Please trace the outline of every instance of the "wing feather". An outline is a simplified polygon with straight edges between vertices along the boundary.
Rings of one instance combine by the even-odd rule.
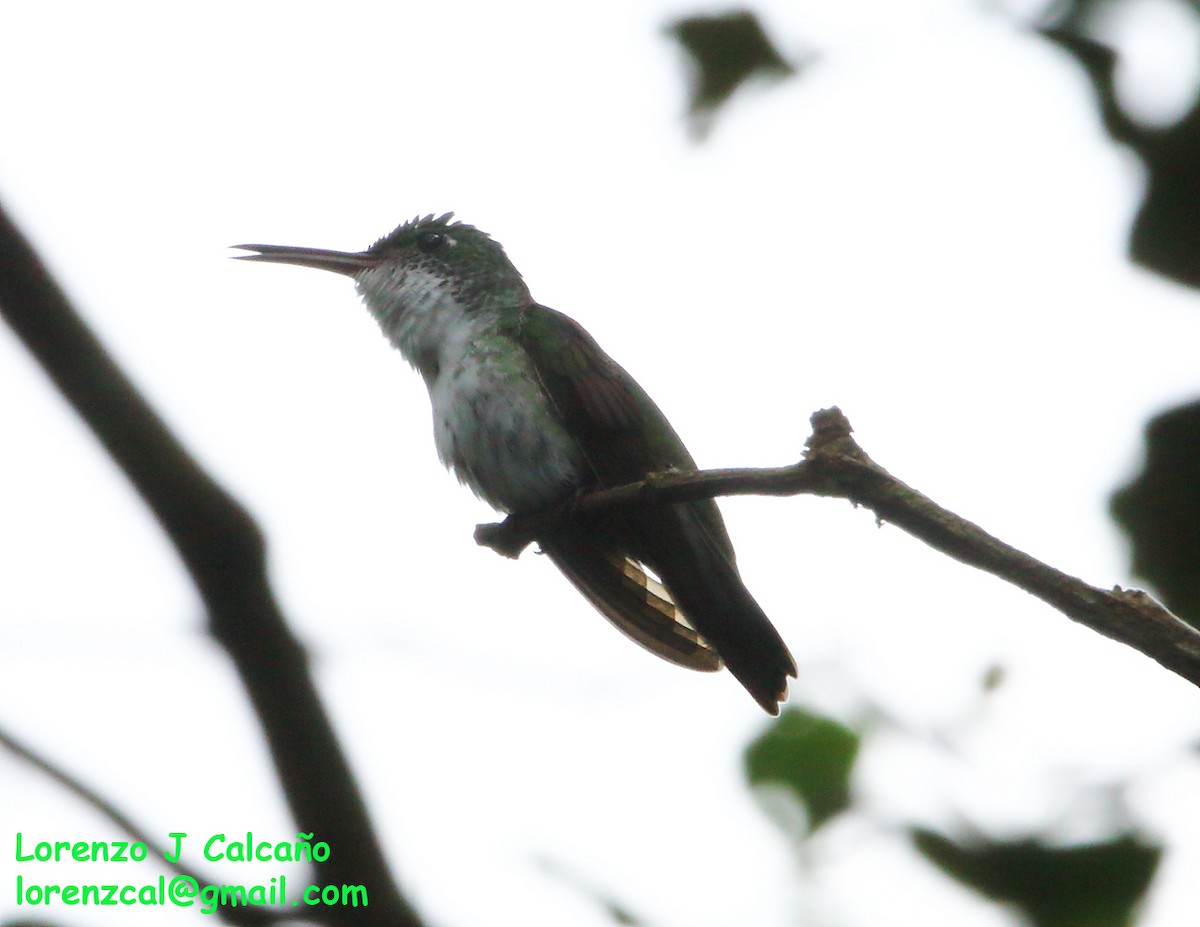
[[[610,622],[635,642],[665,660],[693,670],[711,672],[722,668],[722,661],[716,652],[682,617],[666,589],[646,573],[639,563],[581,539],[571,538],[545,543],[542,548],[563,573]]]
[[[739,577],[733,547],[715,501],[702,501],[622,510],[540,541],[559,568],[600,612],[631,638],[666,660],[695,669],[716,670],[723,662],[766,710],[774,715],[796,669],[788,649]],[[545,307],[530,305],[514,319],[512,333],[533,360],[543,391],[588,463],[590,475],[576,490],[606,488],[640,480],[649,472],[695,468],[694,460],[663,414],[636,381],[601,349],[588,333],[570,318]],[[647,575],[647,568],[658,574],[661,583]]]

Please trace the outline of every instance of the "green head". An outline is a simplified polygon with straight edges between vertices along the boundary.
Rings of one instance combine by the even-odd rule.
[[[431,215],[409,221],[375,243],[365,253],[378,259],[380,271],[390,266],[403,272],[416,271],[431,278],[444,281],[453,299],[468,310],[515,307],[532,301],[529,292],[520,274],[507,257],[501,245],[486,234],[473,226],[453,220],[453,212],[436,218]]]
[[[429,215],[406,222],[362,252],[342,252],[302,247],[266,245],[241,245],[237,247],[258,253],[238,257],[242,260],[292,264],[342,273],[355,279],[357,287],[377,316],[406,311],[411,300],[450,299],[467,312],[491,308],[500,309],[519,306],[532,301],[527,287],[499,243],[474,226],[453,220],[453,212],[436,217]]]
[[[487,318],[534,303],[523,280],[498,243],[473,226],[454,221],[452,212],[436,217],[413,218],[362,252],[343,252],[312,248],[269,245],[242,245],[237,247],[257,253],[241,256],[241,260],[291,264],[339,273],[353,278],[357,289],[386,336],[429,381],[437,374],[441,346],[466,327],[484,323]]]

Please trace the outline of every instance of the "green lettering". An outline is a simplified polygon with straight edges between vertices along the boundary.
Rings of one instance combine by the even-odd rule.
[[[216,855],[212,855],[210,851],[214,843],[225,843],[225,834],[221,833],[213,836],[205,843],[204,854],[205,858],[210,861],[218,861],[224,858],[224,851],[218,850]]]
[[[175,841],[174,848],[174,855],[169,851],[164,852],[164,857],[169,863],[174,863],[179,861],[181,854],[181,840],[187,836],[186,832],[172,832],[167,835]]]

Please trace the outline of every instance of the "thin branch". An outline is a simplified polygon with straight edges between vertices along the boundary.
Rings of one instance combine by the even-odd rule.
[[[569,523],[616,507],[686,501],[725,495],[813,495],[842,498],[872,510],[880,521],[894,524],[939,551],[1014,584],[1091,629],[1137,650],[1200,687],[1200,633],[1142,591],[1095,588],[1010,546],[904,484],[871,460],[852,437],[850,423],[835,407],[814,413],[805,459],[789,467],[654,474],[640,482],[584,495],[547,511],[524,516],[510,516],[502,523],[477,526],[476,541],[512,558],[531,542]]]
[[[10,218],[0,209],[0,312],[135,486],[174,544],[207,608],[210,634],[229,652],[257,712],[297,826],[334,850],[320,872],[329,883],[366,884],[371,904],[366,908],[325,907],[308,910],[310,918],[357,927],[419,927],[421,922],[392,879],[360,793],[311,678],[305,652],[288,627],[266,578],[264,537],[248,512],[200,468],[88,329]]]
[[[77,778],[4,731],[0,729],[0,744],[16,756],[38,769],[99,812],[134,841],[145,845],[150,855],[176,873],[188,877],[200,886],[220,884],[220,880],[208,878],[178,861],[173,863],[167,855],[169,848],[159,843],[114,804]],[[245,927],[260,927],[295,918],[294,912],[278,909],[220,904],[218,909],[224,922]]]

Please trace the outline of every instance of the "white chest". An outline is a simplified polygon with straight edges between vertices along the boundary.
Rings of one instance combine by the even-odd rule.
[[[577,446],[560,424],[524,358],[513,354],[511,346],[482,335],[458,345],[447,344],[436,379],[430,385],[435,441],[439,456],[475,493],[502,511],[531,511],[550,506],[566,498],[582,481],[582,458]]]
[[[440,459],[479,496],[503,512],[530,511],[550,506],[567,497],[583,481],[582,453],[557,419],[526,358],[511,342],[495,334],[494,316],[468,314],[434,278],[418,270],[398,271],[366,272],[358,278],[358,288],[386,336],[421,373],[430,392],[435,442]]]

